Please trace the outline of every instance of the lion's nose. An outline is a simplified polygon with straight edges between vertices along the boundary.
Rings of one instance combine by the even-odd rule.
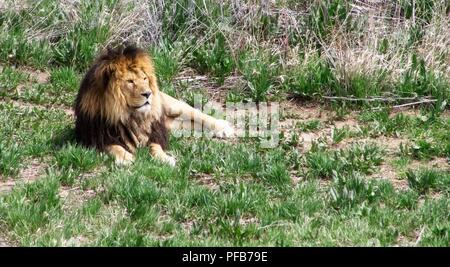
[[[141,95],[147,98],[151,95],[151,92],[144,92],[146,93],[142,93]]]

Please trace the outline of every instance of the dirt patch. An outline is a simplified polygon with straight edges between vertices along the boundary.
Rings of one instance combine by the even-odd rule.
[[[88,200],[91,199],[96,196],[97,192],[91,189],[85,190],[79,187],[75,187],[61,186],[59,192],[59,197],[64,200],[64,203],[62,209],[65,210],[73,209],[74,208],[79,207]]]
[[[385,150],[385,154],[390,155],[394,155],[400,151],[400,145],[402,144],[406,145],[410,143],[408,139],[401,137],[394,137],[380,136],[375,138],[367,138],[369,137],[361,138],[349,138],[345,139],[337,144],[333,145],[337,149],[342,149],[353,145],[359,143],[371,143],[375,144],[381,148]]]
[[[429,161],[421,161],[415,160],[407,167],[414,170],[416,170],[422,168],[437,168],[437,169],[450,171],[450,165],[449,161],[445,158],[435,158]]]
[[[51,75],[47,72],[38,70],[28,67],[19,67],[18,69],[22,72],[26,74],[34,81],[41,84],[48,83],[50,76]]]
[[[13,247],[15,246],[12,242],[8,241],[8,239],[0,233],[0,247]]]
[[[181,224],[182,227],[185,232],[190,233],[192,230],[194,226],[194,222],[196,221],[190,220],[185,220],[187,221],[183,221]]]
[[[345,127],[356,130],[359,128],[359,123],[355,118],[356,114],[344,116],[346,117],[338,121],[331,120],[331,113],[325,110],[320,111],[320,107],[314,106],[297,106],[297,103],[287,102],[288,118],[281,122],[281,129],[284,133],[286,140],[290,140],[292,134],[296,131],[295,126],[297,122],[307,119],[318,119],[326,126],[321,129],[311,132],[297,132],[303,152],[307,152],[310,149],[313,142],[321,142],[330,145],[332,150],[337,149],[344,149],[355,144],[366,143],[373,143],[383,149],[385,157],[383,163],[379,166],[374,174],[368,176],[368,178],[381,179],[389,181],[397,190],[408,189],[408,182],[400,176],[400,174],[390,163],[399,152],[401,144],[407,145],[411,142],[405,137],[381,136],[374,138],[365,137],[361,138],[356,137],[352,138],[346,138],[337,144],[332,144],[332,134],[333,128],[339,129]],[[437,158],[427,162],[421,161],[414,161],[409,168],[431,167],[450,170],[448,161],[444,158]],[[298,183],[298,177],[291,177],[294,184]],[[413,110],[409,112],[404,113],[414,115],[418,112]]]
[[[250,214],[245,214],[239,218],[239,224],[245,226],[251,224],[260,224],[260,219]]]
[[[75,209],[82,206],[88,200],[93,198],[100,193],[104,192],[105,188],[101,186],[95,190],[91,189],[83,189],[81,185],[83,180],[90,179],[103,172],[107,169],[105,166],[99,166],[94,169],[88,172],[80,174],[76,179],[75,185],[69,186],[60,186],[58,195],[64,202],[63,206],[63,210]]]
[[[217,84],[212,84],[209,90],[207,90],[207,95],[213,100],[222,103],[226,103],[228,93],[233,89],[243,92],[245,91],[245,82],[241,76],[231,76],[226,78],[223,85],[219,86],[215,85]]]
[[[409,247],[416,246],[420,246],[420,242],[421,242],[425,232],[426,232],[427,228],[424,226],[419,229],[414,230],[412,234],[407,236],[401,235],[399,235],[396,241],[397,245],[395,246],[405,246]]]
[[[72,117],[75,115],[74,114],[73,110],[68,108],[64,106],[56,105],[43,105],[26,102],[25,102],[18,100],[6,99],[8,100],[0,99],[0,102],[7,103],[12,103],[13,106],[23,109],[32,109],[34,108],[42,110],[57,110],[62,111],[68,116]]]
[[[308,132],[302,132],[295,128],[295,122],[293,127],[288,124],[281,125],[281,130],[283,133],[286,140],[292,140],[294,132],[298,135],[299,142],[302,152],[306,152],[310,150],[314,142],[329,145],[333,142],[331,137],[333,128],[327,127],[314,131]]]
[[[10,66],[14,69],[28,76],[29,80],[29,82],[36,82],[42,84],[48,83],[50,79],[50,74],[46,71],[37,70],[33,68],[26,66],[20,66],[18,67]],[[2,72],[5,66],[0,64],[0,72]]]
[[[202,173],[197,173],[199,174],[195,174],[193,177],[199,184],[204,186],[212,190],[218,190],[220,186],[217,182],[212,175],[210,175]]]
[[[295,100],[289,100],[289,101],[281,103],[280,107],[283,115],[279,124],[280,130],[283,134],[286,140],[292,140],[293,134],[296,133],[300,144],[304,152],[310,150],[313,142],[321,141],[327,143],[331,142],[331,135],[332,129],[329,124],[330,119],[332,114],[328,111],[324,110],[319,104],[302,103],[302,104]],[[311,131],[301,131],[296,128],[297,123],[309,121],[311,120],[316,120],[320,121],[321,125],[320,129]]]
[[[380,136],[380,137],[373,139],[372,139],[376,144],[384,149],[385,149],[388,154],[394,154],[400,151],[400,145],[403,144],[408,144],[409,140],[404,138],[398,137],[400,138],[392,137]]]
[[[79,247],[83,245],[88,243],[90,241],[87,237],[83,236],[74,236],[76,237],[72,237],[66,240],[62,240],[62,247]]]
[[[410,247],[414,245],[413,238],[408,236],[403,235],[399,235],[396,240],[396,245],[393,246],[398,247]]]
[[[232,89],[237,89],[240,91],[244,91],[245,82],[241,76],[235,75],[230,76],[226,77],[222,85],[218,85],[214,78],[210,77],[206,75],[199,75],[193,68],[187,68],[180,72],[174,80],[176,87],[183,88],[187,86],[191,90],[197,91],[202,93],[208,96],[208,100],[212,100],[221,103],[225,103],[227,96],[228,92]]]
[[[392,162],[393,158],[387,157],[384,161],[378,168],[377,172],[373,174],[368,176],[370,178],[374,178],[388,180],[393,185],[395,189],[404,190],[409,189],[408,181],[402,178],[398,170],[391,166],[389,162]],[[419,161],[415,160],[408,165],[405,169],[411,169],[416,170],[422,168],[435,168],[441,170],[446,170],[450,171],[450,165],[446,158],[436,158],[430,161]]]
[[[173,80],[176,87],[180,89],[187,87],[189,88],[189,90],[205,93],[212,96],[215,90],[216,86],[212,79],[205,75],[199,75],[195,70],[190,68],[186,68],[186,69],[179,73]]]
[[[408,189],[408,184],[407,180],[401,178],[400,176],[394,168],[388,163],[386,162],[389,160],[385,160],[381,165],[377,167],[377,171],[373,174],[368,176],[368,178],[387,180],[388,181],[392,184],[395,189],[400,190],[404,190]]]
[[[402,108],[392,109],[390,112],[389,117],[393,117],[399,113],[402,113],[403,115],[412,116],[416,116],[420,115],[420,109],[412,107],[404,107],[406,108]]]
[[[325,143],[329,143],[331,139],[330,137],[331,131],[331,129],[327,128],[317,132],[304,132],[300,134],[299,139],[300,137],[300,142],[303,148],[303,151],[306,152],[310,150],[314,142],[318,142],[320,141]]]
[[[27,1],[0,1],[0,11],[21,12],[20,11],[30,8],[29,7],[29,3],[28,5]]]
[[[358,129],[359,124],[357,120],[353,118],[349,117],[344,120],[338,121],[334,121],[333,123],[335,128],[340,129],[345,127],[349,127],[350,130],[354,130]]]
[[[280,107],[282,110],[284,118],[289,118],[299,120],[305,120],[316,119],[322,122],[328,121],[332,116],[331,112],[327,111],[320,105],[316,103],[304,103],[300,101],[293,99],[288,100],[288,101],[280,103]]]
[[[0,195],[11,191],[14,186],[16,185],[16,181],[11,180],[8,180],[4,181],[0,181]],[[3,179],[4,178],[0,179],[3,180]]]
[[[19,177],[24,180],[29,181],[33,181],[37,179],[43,172],[44,169],[48,166],[47,163],[42,162],[37,159],[33,159],[26,163],[26,168],[22,169],[19,173]]]
[[[18,175],[18,178],[12,178],[8,177],[4,179],[0,180],[0,194],[7,193],[11,191],[16,184],[21,183],[29,183],[35,181],[38,177],[42,175],[44,171],[48,166],[48,164],[38,159],[32,159],[24,163],[25,168],[21,169]]]
[[[299,136],[299,140],[302,145],[304,153],[310,149],[313,142],[319,142],[331,146],[332,149],[339,149],[344,148],[356,142],[364,142],[374,140],[367,138],[347,138],[336,144],[333,143],[332,136],[333,130],[348,127],[349,131],[359,131],[360,127],[359,123],[355,118],[357,114],[354,112],[345,116],[344,118],[335,119],[333,112],[318,104],[310,103],[300,103],[299,101],[291,100],[282,104],[284,117],[280,123],[280,127],[288,141],[291,138],[293,133],[297,131]],[[306,132],[301,132],[296,129],[296,123],[308,121],[310,120],[316,120],[320,121],[321,125],[320,129]],[[381,143],[386,140],[382,140]]]
[[[295,186],[301,182],[304,178],[304,177],[298,175],[300,174],[296,171],[290,171],[290,176],[292,184]]]

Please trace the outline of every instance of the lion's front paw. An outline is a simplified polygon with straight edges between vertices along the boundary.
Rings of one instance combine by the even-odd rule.
[[[224,138],[233,137],[235,133],[235,131],[234,129],[228,121],[224,120],[218,120],[215,125],[214,136],[220,138]]]
[[[121,155],[116,155],[115,160],[115,164],[117,165],[124,166],[129,165],[134,162],[134,156],[130,153],[126,151],[124,151],[124,153],[119,154]]]
[[[173,157],[168,155],[162,160],[166,163],[172,167],[175,167],[176,163],[176,159]]]

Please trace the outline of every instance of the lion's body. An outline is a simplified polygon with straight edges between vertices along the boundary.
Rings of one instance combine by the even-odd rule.
[[[128,163],[134,160],[133,155],[138,147],[149,147],[154,156],[175,165],[175,160],[164,152],[168,146],[168,130],[172,127],[172,123],[175,118],[200,122],[210,129],[216,129],[219,135],[228,135],[233,129],[224,121],[218,120],[202,113],[183,102],[177,100],[159,91],[152,61],[148,55],[143,50],[132,47],[128,47],[124,49],[109,50],[98,58],[83,79],[76,101],[75,108],[76,121],[75,130],[76,138],[78,142],[88,147],[93,147],[101,151],[105,151],[113,155],[118,163]]]

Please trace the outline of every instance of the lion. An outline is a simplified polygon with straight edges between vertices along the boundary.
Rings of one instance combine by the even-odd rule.
[[[174,157],[166,153],[168,146],[168,133],[180,125],[176,120],[200,124],[205,128],[211,130],[214,136],[221,138],[231,137],[235,133],[234,129],[228,121],[215,118],[206,114],[182,101],[178,100],[159,90],[153,62],[151,56],[144,50],[133,45],[113,49],[109,48],[98,57],[85,75],[81,83],[75,103],[75,135],[77,142],[84,146],[93,148],[111,155],[117,165],[128,165],[134,161],[137,148],[142,147],[148,147],[152,156],[172,166],[177,165]]]

